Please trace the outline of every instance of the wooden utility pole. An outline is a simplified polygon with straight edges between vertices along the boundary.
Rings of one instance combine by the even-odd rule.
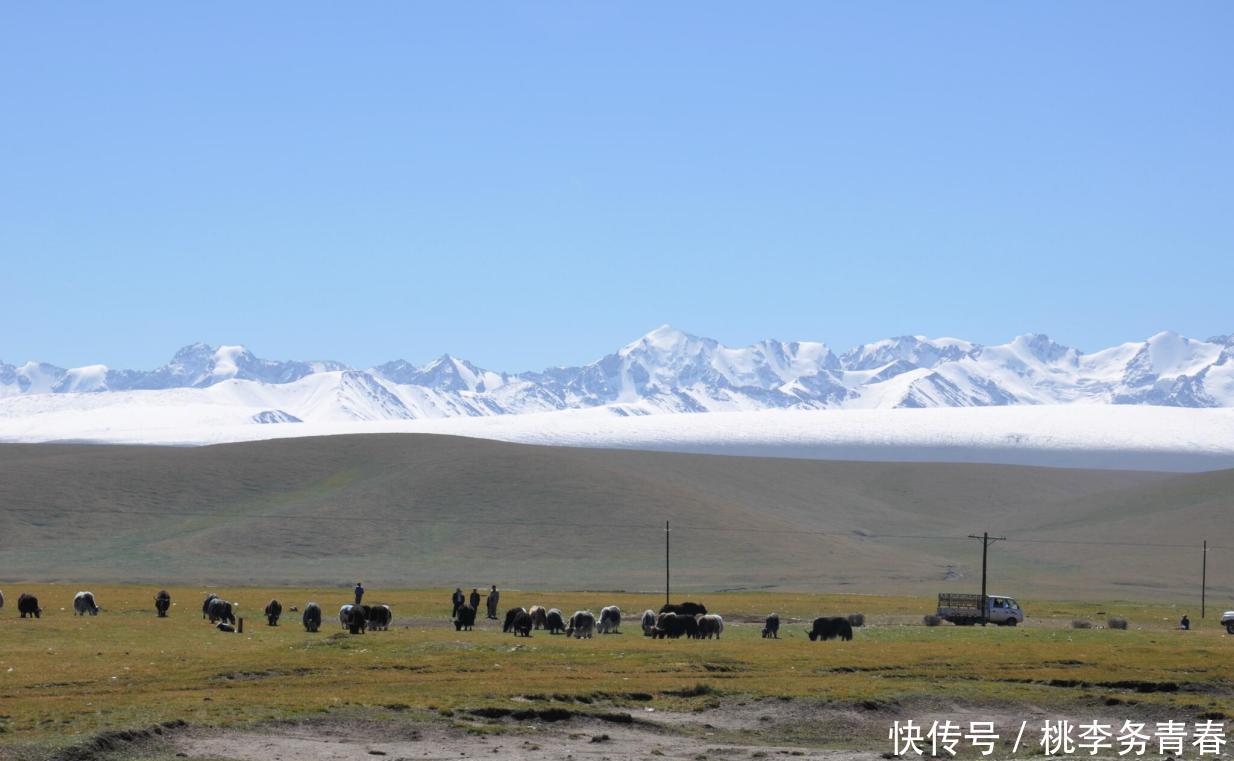
[[[1207,554],[1207,542],[1205,538],[1203,542],[1202,557],[1202,576],[1201,599],[1201,618],[1205,618],[1206,588],[1206,576]]]
[[[986,531],[980,536],[970,534],[968,538],[981,539],[983,544],[982,559],[981,606],[982,625],[985,626],[988,622],[987,578],[988,556],[988,549],[990,544],[996,541],[1005,540],[1005,537],[991,537]]]
[[[666,605],[670,604],[671,579],[670,570],[670,522],[666,520],[665,529],[665,571],[666,575],[665,602]]]

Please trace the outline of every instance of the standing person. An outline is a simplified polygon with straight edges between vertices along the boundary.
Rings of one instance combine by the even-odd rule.
[[[481,596],[479,593],[477,588],[473,588],[472,592],[470,594],[470,604],[473,609],[478,611],[478,608],[481,600]]]
[[[497,612],[500,594],[495,585],[492,585],[489,593],[487,599],[488,619],[497,619]]]
[[[460,588],[456,588],[452,596],[452,605],[453,607],[451,617],[456,619],[459,608],[463,606],[465,602],[465,597]]]
[[[364,587],[362,586],[362,582],[358,582],[354,590],[355,605],[359,606],[361,604],[365,591]]]

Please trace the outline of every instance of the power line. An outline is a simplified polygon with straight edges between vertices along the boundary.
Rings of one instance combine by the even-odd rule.
[[[1200,544],[1182,544],[1139,542],[1126,542],[1093,540],[1089,541],[1083,540],[1057,540],[1010,538],[1003,539],[1009,542],[1064,545],[1109,546],[1146,547],[1192,549],[1200,548]]]
[[[557,521],[503,521],[479,519],[464,520],[441,518],[372,517],[362,516],[322,516],[307,514],[266,514],[232,513],[209,511],[154,511],[103,509],[56,508],[3,508],[0,512],[53,512],[83,514],[128,515],[147,517],[164,517],[169,518],[188,517],[237,518],[254,519],[338,521],[353,523],[359,521],[386,523],[424,523],[454,525],[481,525],[613,529],[652,530],[656,527],[646,524],[564,523]]]

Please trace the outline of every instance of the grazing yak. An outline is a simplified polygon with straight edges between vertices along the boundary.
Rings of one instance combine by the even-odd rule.
[[[671,612],[663,612],[658,615],[652,635],[654,638],[661,639],[669,638],[674,639],[681,637],[684,632],[684,621],[687,617]]]
[[[75,615],[85,616],[87,613],[92,616],[96,616],[100,610],[91,591],[82,591],[75,594],[73,606]]]
[[[37,619],[41,617],[41,609],[37,597],[22,592],[18,599],[18,609],[21,618],[33,617]]]
[[[383,604],[368,606],[368,629],[384,631],[388,629],[392,619],[392,612],[389,605]]]
[[[281,603],[276,599],[272,599],[267,605],[264,610],[269,626],[277,626],[283,610]]]
[[[764,627],[762,630],[762,638],[778,638],[778,634],[780,623],[780,619],[777,613],[772,613],[766,618]]]
[[[527,610],[521,607],[508,609],[505,615],[502,629],[503,633],[507,633],[511,631],[515,619],[521,614],[527,615]]]
[[[0,609],[4,608],[4,603],[5,599],[2,591],[0,591]]]
[[[699,637],[699,618],[693,616],[686,615],[678,617],[682,620],[682,627],[684,636],[691,639]]]
[[[235,607],[232,603],[217,597],[213,597],[210,602],[208,614],[209,621],[213,624],[221,622],[229,624],[234,626],[236,624]]]
[[[545,628],[547,613],[546,609],[539,605],[530,607],[528,612],[532,619],[534,629],[539,630]]]
[[[515,610],[513,618],[509,623],[509,631],[513,632],[516,636],[530,637],[533,626],[532,619],[529,612],[520,608]]]
[[[211,606],[214,600],[219,599],[217,594],[207,594],[203,602],[202,610],[202,614],[203,619],[208,619]]]
[[[619,628],[621,621],[621,610],[616,606],[607,606],[601,609],[600,617],[597,629],[600,634],[619,634]]]
[[[814,620],[812,628],[808,634],[810,641],[820,640],[825,641],[838,638],[844,641],[851,641],[853,637],[852,626],[845,617],[819,617]]]
[[[655,627],[651,636],[661,639],[667,638],[676,639],[681,637],[694,638],[698,637],[699,631],[698,621],[692,616],[670,612],[665,612],[658,616]]]
[[[471,631],[474,625],[476,616],[476,608],[468,604],[464,604],[457,609],[454,620],[456,631],[460,631],[464,630]]]
[[[307,632],[317,632],[321,624],[322,614],[320,606],[317,603],[309,601],[305,606],[302,616],[302,622],[304,627]]]
[[[573,636],[576,638],[591,638],[596,626],[596,619],[594,614],[590,611],[578,611],[570,618],[569,625],[566,631],[566,636]]]
[[[705,606],[700,603],[696,603],[687,601],[679,604],[665,604],[660,611],[662,613],[673,613],[692,617],[707,614],[707,610]]]
[[[348,633],[355,634],[364,634],[367,628],[368,620],[363,606],[354,606],[353,604],[347,625]]]
[[[724,629],[724,623],[721,616],[712,614],[702,616],[697,619],[697,637],[700,639],[709,639],[713,637],[719,639]]]
[[[545,628],[552,634],[557,634],[565,632],[566,628],[563,613],[558,609],[554,608],[547,611],[545,621]]]
[[[171,599],[169,594],[166,590],[162,590],[155,595],[155,606],[158,617],[166,617],[171,604]]]
[[[642,615],[641,620],[641,625],[644,636],[653,636],[656,624],[656,613],[650,609],[646,609]]]
[[[346,604],[340,607],[339,617],[342,628],[348,631],[352,634],[363,634],[367,627],[367,617],[363,606],[351,604]]]

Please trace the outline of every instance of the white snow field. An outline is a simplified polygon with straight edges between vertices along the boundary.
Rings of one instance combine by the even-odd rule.
[[[977,462],[1069,467],[1195,471],[1234,467],[1234,409],[1085,404],[911,409],[772,410],[686,414],[628,415],[624,409],[608,407],[515,415],[356,421],[342,416],[295,423],[296,415],[272,409],[258,384],[232,380],[204,389],[20,396],[0,400],[0,442],[66,441],[166,445],[200,445],[287,437],[371,433],[422,433],[447,434],[530,444],[622,448],[751,456],[890,461]],[[338,400],[311,384],[301,390],[297,407],[302,413],[320,404],[331,410]],[[250,395],[247,405],[237,403],[237,393]]]

